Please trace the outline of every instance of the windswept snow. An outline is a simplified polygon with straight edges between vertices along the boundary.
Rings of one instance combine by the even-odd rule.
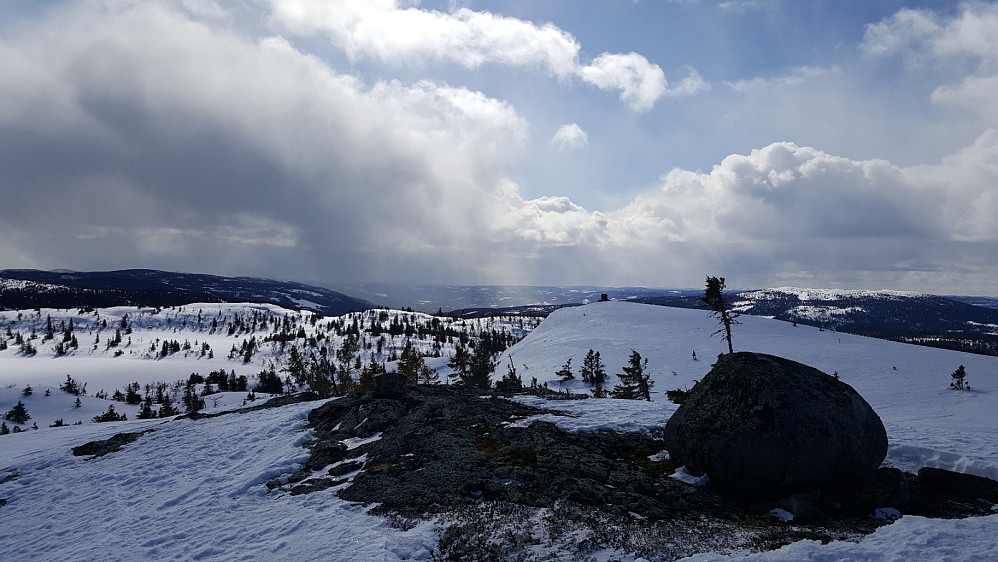
[[[573,400],[553,402],[532,396],[516,397],[516,401],[532,406],[549,410],[556,410],[564,414],[543,414],[516,421],[509,425],[517,427],[527,426],[535,421],[550,422],[567,431],[574,432],[618,431],[648,434],[663,427],[676,409],[676,405],[664,400],[651,402],[641,401],[595,400]]]
[[[365,515],[365,510],[328,494],[296,496],[268,492],[266,482],[295,473],[308,457],[301,445],[309,436],[303,429],[306,415],[316,404],[296,405],[196,421],[188,420],[94,424],[46,432],[29,432],[3,436],[0,470],[18,476],[0,486],[0,496],[7,499],[0,528],[0,549],[7,560],[372,560],[427,559],[437,537],[428,522],[406,532],[391,528],[383,519]],[[116,453],[93,459],[71,456],[69,447],[97,437],[94,425],[105,435],[118,431],[154,430]]]
[[[88,340],[69,357],[23,356],[13,347],[0,352],[0,407],[4,412],[21,398],[41,429],[0,437],[0,515],[0,551],[5,559],[58,560],[198,559],[203,560],[373,560],[430,559],[440,529],[430,520],[403,532],[360,506],[337,499],[333,490],[295,497],[267,489],[266,482],[294,474],[305,460],[305,418],[315,403],[196,420],[133,420],[99,425],[88,421],[109,403],[87,396],[78,413],[83,425],[49,429],[50,417],[73,411],[72,397],[57,389],[67,373],[89,382],[89,390],[122,388],[130,381],[170,380],[221,367],[251,374],[276,357],[265,354],[246,365],[224,357],[235,336],[226,333],[194,332],[180,317],[161,312],[154,326],[133,325],[133,346],[119,357]],[[909,471],[932,465],[995,478],[998,474],[998,358],[888,342],[744,315],[733,333],[735,349],[780,355],[837,375],[860,392],[884,420],[890,442],[887,463]],[[554,373],[570,358],[577,379],[583,356],[590,348],[600,352],[612,387],[632,348],[646,358],[654,382],[652,402],[610,400],[552,401],[541,404],[562,414],[510,421],[521,425],[541,419],[573,431],[611,430],[649,432],[663,426],[677,407],[665,400],[665,390],[692,387],[727,346],[713,334],[719,326],[706,312],[618,302],[603,302],[557,311],[500,357],[496,377],[504,375],[510,356],[523,380],[584,393],[588,388],[577,380],[560,385]],[[963,520],[933,520],[908,516],[857,542],[798,542],[771,553],[700,554],[689,560],[965,560],[989,559],[998,548],[998,514]],[[180,355],[144,359],[150,340],[171,338],[209,341],[216,358]],[[95,459],[71,456],[71,447],[118,433],[151,430],[120,451]],[[966,369],[971,391],[949,390],[949,375],[961,363]],[[446,355],[430,363],[445,374]],[[21,396],[25,384],[35,387],[31,397]],[[233,394],[230,406],[238,406],[244,396]],[[112,325],[117,313],[101,309]],[[521,398],[525,403],[541,405],[537,398]],[[628,561],[626,552],[612,554]]]
[[[733,332],[734,349],[774,354],[809,364],[850,384],[873,406],[885,423],[889,439],[887,464],[912,472],[925,465],[998,478],[998,358],[916,346],[839,333],[757,317],[743,316]],[[640,431],[662,426],[676,407],[665,400],[665,390],[690,387],[708,371],[716,355],[727,350],[715,332],[716,320],[703,311],[609,302],[556,311],[521,342],[509,350],[520,370],[555,389],[563,386],[577,392],[585,389],[579,379],[560,385],[554,374],[570,356],[575,376],[588,348],[600,351],[609,375],[607,386],[612,387],[632,348],[647,359],[654,386],[653,402],[617,404],[615,400],[547,402],[545,407],[567,413],[566,417],[548,414],[517,422],[523,424],[538,419],[551,422],[571,431],[619,430]],[[968,520],[932,520],[908,516],[857,543],[803,541],[773,552],[750,555],[749,560],[862,560],[893,561],[916,560],[988,560],[998,548],[998,515]],[[949,374],[960,364],[966,367],[973,391],[951,391]],[[706,554],[691,560],[726,560],[725,556]],[[504,354],[500,366],[509,362]]]
[[[807,540],[796,542],[775,551],[751,554],[739,553],[730,556],[708,553],[686,558],[683,562],[715,562],[735,560],[742,562],[797,562],[801,561],[820,562],[860,562],[963,561],[970,562],[993,560],[998,548],[998,515],[985,517],[951,520],[939,520],[907,515],[894,523],[881,528],[858,543],[837,541],[824,545],[817,541]]]
[[[925,466],[948,468],[995,478],[998,465],[998,358],[917,346],[840,333],[758,317],[742,316],[733,331],[734,349],[773,354],[811,365],[850,384],[871,404],[884,421],[891,445],[888,463],[910,470]],[[607,389],[615,384],[632,348],[648,360],[648,370],[654,382],[652,403],[642,406],[628,404],[618,407],[612,399],[548,403],[548,408],[556,408],[580,417],[549,416],[544,419],[574,430],[618,429],[637,430],[666,422],[675,406],[665,400],[665,390],[689,388],[707,373],[718,354],[726,351],[726,344],[713,334],[718,328],[716,320],[703,311],[616,302],[601,302],[581,307],[561,309],[547,318],[541,325],[503,355],[499,366],[506,365],[510,354],[525,379],[536,378],[539,383],[580,392],[588,388],[579,380],[579,367],[589,348],[600,352],[608,374]],[[949,388],[950,375],[961,363],[966,368],[972,391],[954,391]],[[571,357],[576,379],[562,385],[554,374]]]

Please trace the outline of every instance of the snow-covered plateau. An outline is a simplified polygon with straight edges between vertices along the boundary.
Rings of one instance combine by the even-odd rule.
[[[0,414],[21,402],[31,416],[20,432],[0,436],[0,546],[3,559],[50,560],[314,560],[431,560],[445,521],[429,519],[412,527],[367,514],[367,508],[339,499],[333,489],[296,497],[267,487],[267,482],[294,474],[308,458],[306,417],[316,402],[199,419],[136,419],[139,406],[98,398],[137,382],[139,387],[188,379],[190,374],[224,370],[248,378],[251,388],[262,369],[286,369],[284,346],[336,349],[356,325],[361,335],[361,358],[388,361],[409,339],[445,381],[453,340],[392,334],[392,323],[431,326],[432,316],[397,311],[370,311],[339,318],[323,318],[270,305],[203,304],[171,309],[28,310],[0,312]],[[884,420],[890,442],[886,464],[911,472],[928,465],[998,479],[998,358],[915,346],[845,334],[745,315],[733,333],[734,349],[780,355],[835,374],[862,394]],[[525,382],[582,392],[589,388],[577,379],[562,384],[555,374],[569,359],[576,376],[588,349],[600,352],[612,386],[633,349],[647,359],[654,386],[651,402],[604,399],[546,402],[534,397],[519,400],[571,414],[537,416],[571,431],[615,430],[645,432],[665,424],[677,407],[665,399],[665,390],[690,388],[727,346],[715,335],[717,323],[707,312],[619,302],[601,302],[556,311],[536,327],[526,319],[448,320],[473,333],[507,333],[520,340],[499,357],[496,379],[512,364]],[[800,541],[770,552],[703,552],[692,560],[984,560],[998,550],[998,514],[953,521],[906,516],[857,541]],[[72,447],[125,432],[143,434],[119,451],[95,458],[72,455]],[[237,408],[246,401],[247,392],[219,392],[206,398],[207,413]],[[971,390],[950,390],[950,373],[963,364]],[[128,422],[92,423],[111,404],[128,416]],[[635,560],[633,553],[603,550],[592,554],[594,560]],[[87,385],[87,394],[78,396],[59,390],[68,377]],[[569,559],[569,555],[537,546],[539,559]],[[243,342],[254,338],[260,343],[247,355]],[[275,333],[291,334],[288,342],[266,337]],[[380,336],[368,332],[376,322]]]

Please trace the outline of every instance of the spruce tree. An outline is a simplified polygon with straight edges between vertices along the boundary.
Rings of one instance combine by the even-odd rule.
[[[484,345],[479,344],[475,348],[474,354],[471,357],[467,374],[460,381],[462,385],[473,388],[486,389],[491,388],[491,377],[496,367],[497,363],[492,360],[493,356],[486,349]]]
[[[966,390],[970,388],[969,384],[965,382],[966,373],[964,365],[960,365],[951,375],[952,381],[950,385],[951,389]]]
[[[435,384],[439,382],[440,378],[436,370],[430,368],[424,363],[420,369],[418,379],[421,384]]]
[[[341,364],[341,368],[336,372],[336,391],[341,395],[349,394],[353,392],[356,384],[349,370],[343,369]]]
[[[595,385],[602,385],[606,379],[606,375],[605,366],[601,360],[599,352],[589,349],[583,361],[583,364],[580,370],[580,375],[584,383]]]
[[[284,393],[284,386],[279,376],[272,370],[263,370],[258,375],[259,384],[253,389],[257,392],[260,392],[277,395]]]
[[[113,404],[110,404],[107,411],[99,415],[92,418],[93,422],[98,423],[118,421],[127,421],[127,414],[118,414],[115,410]]]
[[[310,361],[307,368],[307,379],[306,383],[309,388],[324,398],[340,394],[336,382],[336,368],[334,364],[327,359],[326,354],[321,354],[319,358]]]
[[[180,414],[180,411],[176,408],[174,406],[169,394],[164,394],[158,413],[158,418],[164,418],[176,416]]]
[[[362,368],[358,383],[357,389],[358,393],[363,393],[372,392],[375,387],[374,377],[379,374],[386,372],[386,370],[382,364],[378,363],[372,358],[369,364],[366,365]]]
[[[293,345],[290,350],[289,354],[287,370],[288,374],[296,385],[301,386],[307,384],[307,372],[303,358],[297,347]]]
[[[632,350],[629,359],[629,365],[622,368],[623,372],[618,375],[620,382],[611,390],[611,397],[625,399],[642,399],[650,401],[650,389],[653,383],[645,372],[647,368],[647,359],[643,360],[638,352]]]
[[[397,371],[405,376],[409,385],[414,385],[418,383],[421,378],[431,378],[431,375],[427,374],[428,369],[422,356],[415,350],[410,341],[407,341],[397,365]]]
[[[147,395],[143,401],[139,412],[137,416],[138,419],[152,419],[157,417],[156,413],[152,407],[152,399],[151,395]]]
[[[728,303],[723,293],[725,286],[725,278],[709,276],[706,279],[706,286],[704,296],[700,298],[702,303],[712,310],[711,314],[717,317],[721,328],[714,333],[714,335],[721,334],[723,340],[728,343],[729,353],[733,353],[733,348],[731,332],[731,326],[739,324],[737,320],[739,314],[731,311]]]
[[[458,344],[455,349],[454,355],[450,359],[446,365],[454,371],[450,376],[462,381],[467,377],[470,369],[472,356],[468,349],[460,344]]]
[[[24,423],[31,418],[26,409],[23,403],[19,400],[16,406],[15,406],[4,415],[4,419],[10,421],[20,424]]]
[[[60,385],[60,390],[77,396],[81,394],[81,390],[77,382],[71,376],[67,374],[67,378],[66,382]]]
[[[593,398],[607,398],[607,392],[603,389],[602,384],[596,384],[591,391]]]
[[[230,390],[235,391],[237,383],[236,378],[235,371],[233,370],[226,376],[226,390]],[[224,370],[221,371],[224,373]]]
[[[559,378],[562,383],[575,379],[571,369],[571,363],[572,359],[570,357],[558,372],[555,373]]]
[[[126,386],[125,402],[130,405],[139,405],[142,401],[142,397],[140,393],[141,387],[137,381]]]
[[[194,384],[188,383],[185,387],[184,396],[183,394],[182,400],[187,414],[192,414],[197,413],[205,407],[205,402],[197,393]],[[279,378],[277,383],[280,384]]]
[[[496,383],[496,388],[499,389],[513,391],[523,389],[523,384],[522,379],[518,373],[513,361],[512,352],[508,357],[509,362],[507,366],[507,374],[503,376],[501,380]],[[533,385],[536,386],[536,378]]]
[[[353,378],[354,360],[360,349],[358,341],[354,336],[348,335],[344,340],[340,348],[336,350],[336,357],[339,363],[338,374],[341,385],[349,386],[353,386]],[[342,391],[347,392],[345,387]]]

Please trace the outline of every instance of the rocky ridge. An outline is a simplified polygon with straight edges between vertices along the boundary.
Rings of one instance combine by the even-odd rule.
[[[303,469],[289,479],[271,483],[274,493],[335,493],[347,500],[374,506],[372,512],[405,529],[424,519],[434,519],[444,527],[439,544],[441,558],[542,559],[545,548],[570,549],[582,558],[606,548],[635,553],[650,560],[670,560],[708,550],[768,550],[804,538],[822,541],[857,538],[890,521],[871,517],[874,508],[890,505],[900,513],[937,517],[960,517],[989,514],[998,500],[998,482],[934,469],[923,469],[917,476],[886,468],[844,492],[850,509],[799,497],[749,502],[734,500],[670,477],[677,469],[663,453],[663,436],[616,432],[568,433],[550,423],[514,424],[519,420],[545,412],[495,395],[448,386],[417,386],[396,397],[377,398],[371,394],[337,399],[316,408],[308,418],[316,438],[308,444],[311,456]],[[774,513],[798,518],[790,523],[780,521]]]

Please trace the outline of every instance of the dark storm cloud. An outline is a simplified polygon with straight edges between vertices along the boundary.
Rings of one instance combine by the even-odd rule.
[[[93,269],[143,267],[318,280],[462,283],[699,285],[706,273],[724,275],[740,286],[783,283],[986,291],[996,272],[998,126],[980,91],[993,77],[993,48],[956,23],[907,11],[869,32],[865,45],[870,57],[886,56],[904,42],[938,46],[921,55],[976,57],[975,74],[936,90],[932,102],[979,109],[980,131],[972,145],[928,165],[902,166],[883,160],[842,157],[801,144],[777,140],[721,159],[706,172],[674,168],[655,186],[618,199],[600,212],[573,202],[573,186],[530,186],[533,196],[522,195],[517,170],[571,165],[563,148],[584,159],[608,143],[576,123],[569,140],[551,145],[550,130],[534,133],[512,105],[471,89],[429,80],[362,79],[307,51],[300,34],[324,33],[351,57],[392,65],[454,63],[473,69],[493,63],[511,72],[539,73],[564,85],[575,79],[623,95],[628,115],[651,119],[661,97],[716,91],[695,79],[668,87],[659,67],[640,55],[602,55],[583,65],[577,41],[557,28],[466,10],[457,16],[419,11],[367,10],[364,3],[340,3],[374,35],[355,36],[328,18],[315,30],[268,15],[269,4],[240,5],[272,28],[246,32],[211,2],[88,2],[53,8],[31,18],[0,21],[0,266]],[[803,69],[786,78],[731,83],[720,98],[737,103],[715,118],[764,107],[760,121],[825,115],[813,101],[822,84],[839,79],[847,69]],[[962,20],[998,30],[991,7],[967,4]],[[600,158],[625,168],[631,146],[624,142]],[[445,26],[447,33],[432,34],[404,25],[407,17]],[[482,35],[473,50],[454,39],[469,33]],[[513,58],[503,48],[513,36],[525,55]],[[853,98],[834,96],[838,115],[845,115]],[[401,28],[415,35],[378,36]],[[312,10],[327,3],[304,2]]]
[[[19,81],[14,65],[6,65],[4,114],[0,130],[9,145],[3,152],[4,229],[38,256],[53,238],[63,241],[48,259],[64,254],[75,267],[113,267],[186,258],[185,269],[215,269],[221,264],[249,273],[334,276],[380,269],[393,253],[424,253],[426,267],[450,265],[428,251],[454,234],[474,244],[476,206],[468,203],[482,196],[500,150],[486,142],[464,147],[479,135],[514,136],[522,125],[511,109],[470,91],[431,85],[379,84],[372,89],[334,72],[277,38],[252,43],[211,29],[149,4],[105,18],[69,11],[50,24],[60,30],[58,42],[45,34],[17,38],[18,60],[36,75]]]

